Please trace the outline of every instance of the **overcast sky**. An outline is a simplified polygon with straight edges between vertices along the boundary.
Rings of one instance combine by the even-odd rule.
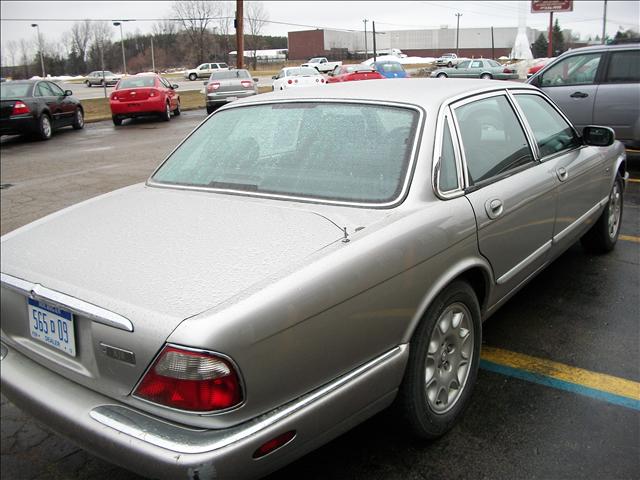
[[[460,28],[471,27],[501,27],[518,25],[518,12],[522,5],[527,12],[526,21],[529,27],[545,30],[548,24],[548,14],[530,13],[530,1],[381,1],[262,1],[270,21],[359,31],[363,29],[363,19],[375,20],[378,31],[415,28],[437,28],[444,25],[455,27],[455,13],[462,13]],[[35,39],[35,31],[29,24],[38,22],[41,33],[47,42],[59,41],[63,33],[71,28],[73,21],[86,18],[108,20],[122,18],[139,20],[123,24],[125,33],[138,30],[144,33],[150,32],[154,21],[145,20],[171,16],[171,1],[23,1],[1,0],[0,5],[0,36],[3,48],[9,40]],[[568,28],[581,35],[584,39],[601,33],[604,1],[598,0],[575,0],[573,12],[555,14],[563,28]],[[613,35],[619,29],[639,29],[640,19],[640,2],[633,0],[621,1],[609,0],[607,6],[607,33]],[[310,29],[306,27],[268,23],[264,29],[263,34],[286,36],[288,31]],[[114,27],[114,41],[120,36]],[[12,21],[8,19],[22,19],[22,21]],[[235,1],[229,3],[235,8]],[[66,21],[45,21],[54,19]]]

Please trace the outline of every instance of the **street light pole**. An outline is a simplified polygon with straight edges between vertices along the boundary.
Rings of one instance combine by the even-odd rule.
[[[152,66],[152,71],[155,72],[156,72],[155,63],[154,53],[153,36],[151,36],[151,48]]]
[[[364,58],[366,59],[368,55],[367,42],[367,28],[366,28],[368,20],[367,19],[363,19],[364,27],[364,53],[365,57]]]
[[[44,65],[42,46],[41,38],[39,29],[39,25],[34,23],[35,24],[31,24],[31,27],[35,27],[37,31],[38,47],[39,52],[40,56],[42,72],[42,78],[46,78],[45,66]]]
[[[604,0],[604,8],[603,17],[602,36],[602,42],[600,43],[605,44],[606,42],[606,27],[607,7],[607,0]]]
[[[116,21],[112,23],[115,27],[120,26],[121,40],[122,55],[123,61],[123,65],[124,75],[127,75],[126,64],[125,52],[123,40],[123,37],[122,22]]]
[[[459,54],[459,29],[460,17],[464,14],[458,13],[454,14],[457,18],[456,38],[456,56],[460,55]]]

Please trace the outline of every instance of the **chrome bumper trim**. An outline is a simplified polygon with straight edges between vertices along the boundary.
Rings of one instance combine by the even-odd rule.
[[[55,304],[63,308],[67,308],[76,313],[87,317],[96,322],[122,330],[133,332],[134,328],[132,322],[123,316],[98,306],[63,293],[48,288],[36,283],[32,283],[4,273],[0,273],[0,284],[4,287],[34,299],[39,299],[46,302]]]
[[[404,344],[398,346],[326,385],[287,404],[241,425],[221,430],[211,430],[193,429],[175,425],[171,430],[169,435],[163,435],[168,423],[123,406],[115,405],[103,405],[96,407],[89,412],[90,417],[100,423],[144,442],[179,453],[194,454],[209,452],[223,448],[256,434],[311,405],[377,367],[402,355],[407,351],[408,345]]]

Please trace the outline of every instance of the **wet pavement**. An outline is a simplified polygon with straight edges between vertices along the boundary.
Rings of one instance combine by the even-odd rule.
[[[317,450],[270,476],[269,480],[287,478],[388,480],[480,478],[574,479],[579,478],[617,479],[640,478],[640,411],[593,398],[481,369],[471,404],[458,426],[434,443],[416,440],[405,433],[393,409],[383,412]],[[576,244],[518,293],[484,324],[484,344],[640,383],[640,242],[640,235],[640,183],[633,182],[626,191],[622,229],[623,238],[611,254],[596,256],[588,254]],[[59,131],[48,143],[3,137],[1,146],[0,183],[13,185],[0,191],[2,234],[59,209],[116,188],[145,180],[162,159],[206,114],[195,110],[167,123],[142,120],[118,129],[105,122],[88,125],[84,131]],[[10,479],[67,479],[132,480],[142,478],[93,456],[38,424],[2,397],[0,477]],[[631,177],[640,180],[640,153],[630,158]]]

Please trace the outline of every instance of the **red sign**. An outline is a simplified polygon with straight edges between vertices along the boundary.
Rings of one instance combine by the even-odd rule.
[[[531,0],[531,12],[534,13],[559,12],[569,12],[573,11],[573,0]]]

